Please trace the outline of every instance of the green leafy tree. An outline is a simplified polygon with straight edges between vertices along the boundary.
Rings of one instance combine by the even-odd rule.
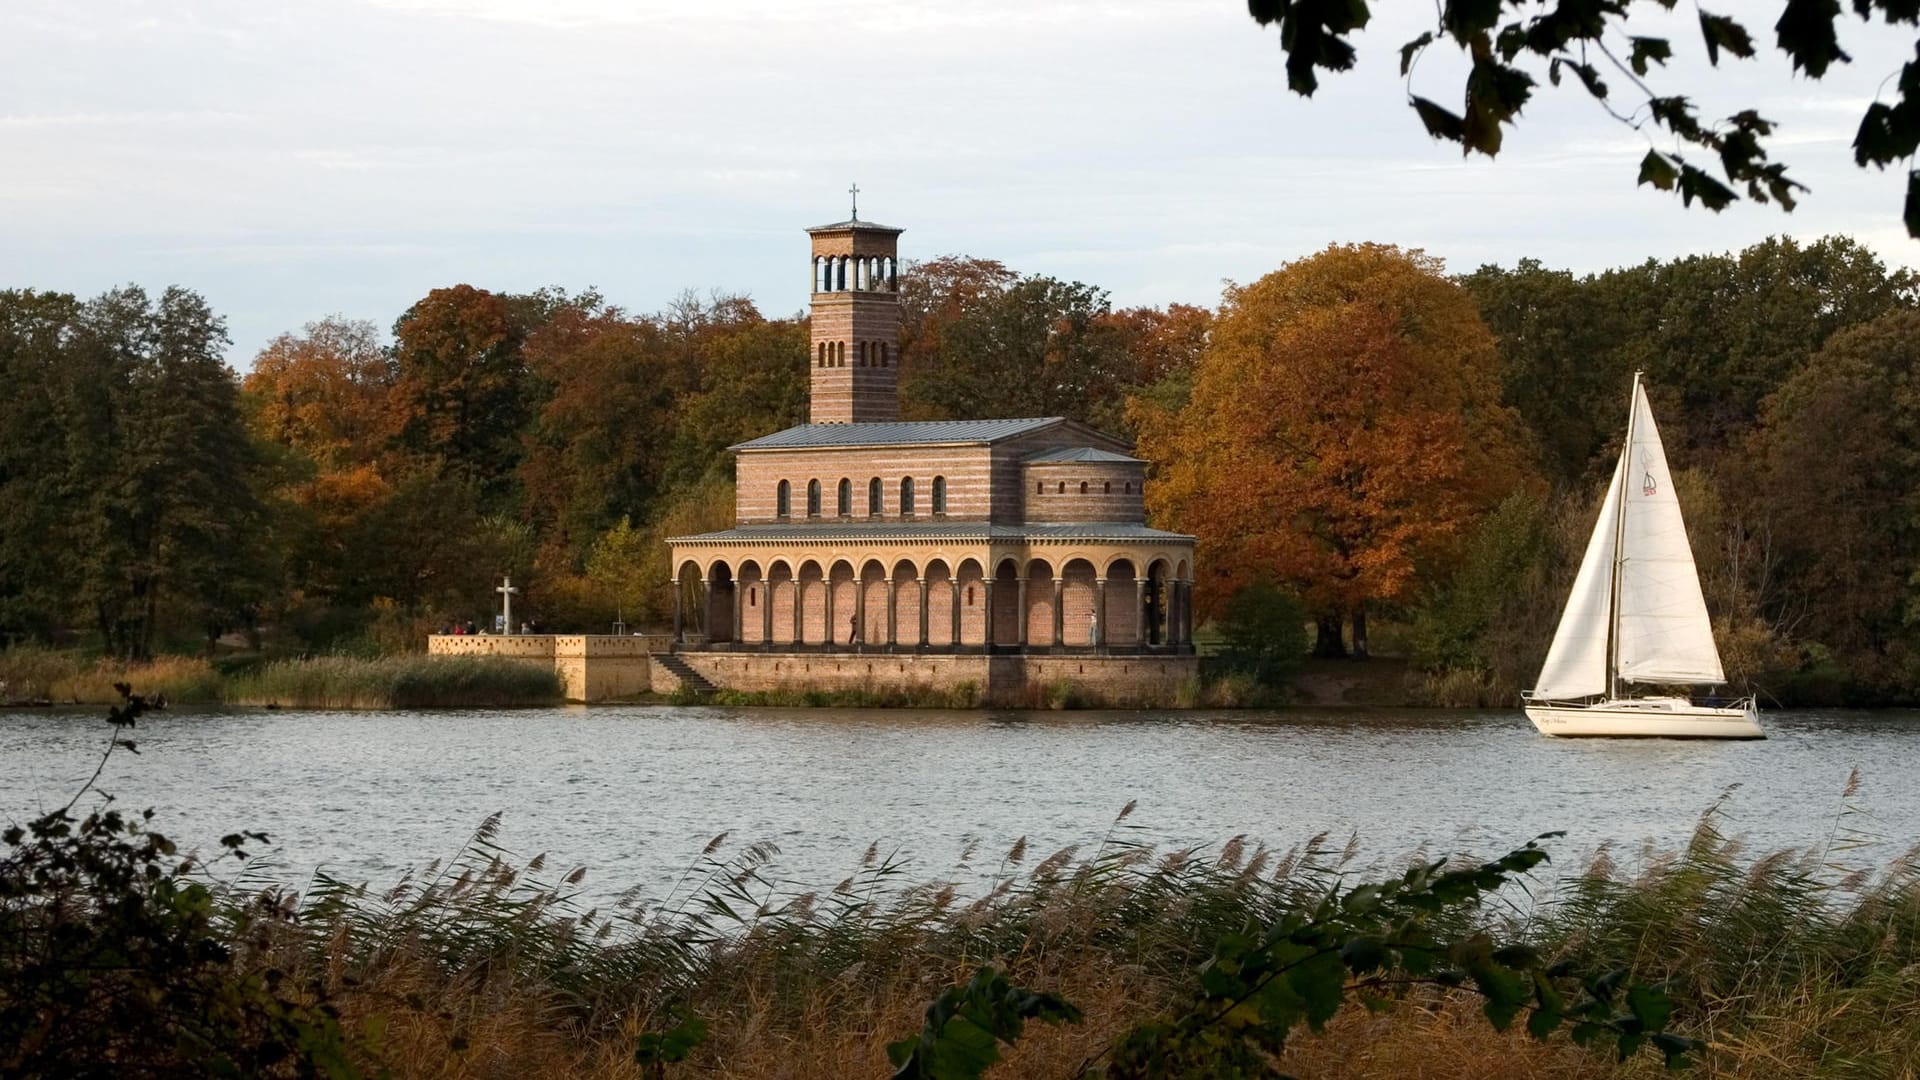
[[[1792,210],[1803,188],[1769,152],[1776,125],[1751,106],[1719,118],[1703,116],[1693,94],[1655,88],[1677,45],[1672,38],[1648,35],[1640,24],[1628,25],[1636,7],[1629,0],[1444,0],[1435,7],[1435,25],[1399,48],[1401,74],[1408,79],[1408,103],[1430,136],[1459,144],[1463,153],[1499,154],[1505,132],[1544,83],[1577,86],[1613,117],[1638,131],[1664,132],[1670,144],[1650,149],[1640,164],[1638,181],[1717,211],[1742,197]],[[1352,40],[1371,20],[1369,0],[1249,0],[1250,15],[1263,26],[1277,24],[1291,90],[1310,97],[1319,86],[1319,73],[1351,70],[1358,56]],[[1867,106],[1852,144],[1855,164],[1882,168],[1910,160],[1920,146],[1920,58],[1889,78],[1882,96]],[[1773,42],[1800,75],[1816,80],[1852,59],[1838,41],[1844,8],[1835,0],[1778,0]],[[1712,63],[1752,60],[1760,49],[1748,24],[1729,15],[1699,11],[1697,25],[1686,32]],[[1416,67],[1426,50],[1451,46],[1469,62],[1457,111],[1415,91]],[[1852,11],[1864,24],[1880,18],[1892,33],[1907,35],[1920,25],[1920,7],[1904,0],[1853,0]],[[1909,233],[1920,237],[1920,170],[1910,171],[1904,215]],[[1659,8],[1673,10],[1672,0],[1657,0]]]
[[[72,329],[66,355],[73,377],[68,383],[63,486],[71,513],[58,535],[66,544],[67,578],[111,651],[135,659],[152,655],[163,599],[200,604],[208,623],[224,622],[212,612],[223,609],[244,620],[257,592],[235,578],[258,566],[233,559],[232,554],[258,542],[263,509],[255,493],[255,460],[238,404],[238,387],[220,355],[227,339],[223,323],[196,294],[175,287],[155,299],[130,286],[87,302]]]
[[[968,280],[968,291],[950,295],[937,307],[919,317],[902,364],[902,405],[909,415],[934,419],[973,419],[1000,416],[1065,416],[1108,430],[1120,430],[1126,392],[1135,386],[1135,363],[1127,333],[1113,319],[1106,293],[1091,285],[1037,276],[1006,280],[999,272]]]
[[[1913,692],[1920,669],[1920,441],[1920,313],[1898,312],[1838,334],[1770,400],[1760,436],[1789,587],[1776,600],[1775,616],[1796,622],[1801,636],[1840,655],[1870,696]]]
[[[1221,660],[1230,668],[1249,674],[1265,685],[1279,685],[1299,670],[1308,650],[1307,615],[1296,597],[1270,582],[1258,580],[1243,587],[1227,601],[1217,626],[1223,638]]]

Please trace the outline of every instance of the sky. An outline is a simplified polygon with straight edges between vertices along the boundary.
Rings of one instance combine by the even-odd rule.
[[[0,286],[94,294],[125,283],[193,288],[227,319],[239,369],[272,337],[328,315],[368,319],[383,327],[430,289],[462,282],[500,291],[593,287],[628,311],[658,311],[686,291],[748,293],[769,316],[802,311],[810,279],[804,227],[843,219],[856,181],[862,218],[901,227],[904,258],[963,253],[1107,288],[1115,305],[1217,302],[1224,281],[1249,281],[1335,242],[1377,241],[1425,249],[1458,271],[1530,257],[1578,271],[1743,247],[1771,235],[1849,234],[1899,266],[1920,261],[1899,220],[1905,177],[1854,168],[1849,145],[1860,114],[1912,54],[1912,39],[1849,21],[1842,41],[1857,61],[1816,83],[1795,77],[1778,56],[1708,68],[1691,6],[1635,28],[1673,36],[1677,57],[1655,89],[1696,96],[1710,116],[1753,105],[1780,125],[1775,153],[1810,190],[1794,213],[1743,203],[1715,216],[1633,182],[1651,137],[1610,119],[1572,83],[1541,89],[1492,163],[1430,140],[1407,105],[1397,46],[1431,25],[1432,5],[1378,0],[1355,70],[1326,78],[1310,102],[1287,91],[1277,33],[1250,20],[1243,0],[271,0],[7,0],[0,8]],[[1460,62],[1436,50],[1414,71],[1412,90],[1458,108]],[[1723,0],[1767,45],[1779,3]]]

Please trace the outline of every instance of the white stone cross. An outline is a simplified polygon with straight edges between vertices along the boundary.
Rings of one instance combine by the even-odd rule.
[[[503,577],[503,586],[496,587],[495,591],[501,594],[503,599],[503,611],[504,627],[503,634],[514,634],[514,626],[511,615],[511,597],[519,592],[518,588],[511,585],[510,574]]]

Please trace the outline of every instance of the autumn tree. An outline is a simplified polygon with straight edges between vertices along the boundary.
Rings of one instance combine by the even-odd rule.
[[[1514,412],[1500,404],[1493,341],[1465,291],[1442,275],[1440,261],[1419,252],[1372,244],[1333,247],[1226,294],[1184,408],[1161,413],[1144,397],[1134,403],[1142,456],[1159,464],[1148,494],[1152,515],[1198,535],[1206,553],[1196,599],[1203,614],[1217,612],[1226,598],[1265,577],[1296,589],[1320,624],[1319,653],[1338,652],[1342,617],[1354,619],[1355,652],[1366,654],[1365,613],[1373,606],[1406,602],[1423,578],[1451,564],[1470,525],[1525,480],[1521,430]]]
[[[387,404],[394,377],[377,329],[372,322],[330,318],[308,323],[300,334],[280,334],[258,353],[242,387],[253,400],[252,425],[259,438],[298,450],[327,472],[373,464],[387,447],[391,424]]]
[[[807,324],[791,319],[768,320],[745,297],[723,296],[700,301],[687,297],[664,317],[676,346],[690,357],[697,381],[676,403],[673,441],[668,453],[667,478],[676,490],[692,486],[712,476],[732,476],[725,447],[806,421],[809,380]]]
[[[530,335],[525,350],[531,372],[548,387],[548,394],[528,432],[527,455],[519,471],[527,517],[543,534],[543,546],[554,559],[575,562],[608,524],[650,507],[666,488],[669,449],[675,436],[676,408],[699,381],[694,352],[655,319],[630,317],[616,309],[565,308]]]

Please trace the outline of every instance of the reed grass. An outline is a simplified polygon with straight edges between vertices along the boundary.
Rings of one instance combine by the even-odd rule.
[[[233,678],[225,688],[224,701],[237,705],[356,709],[548,706],[563,701],[563,688],[557,673],[549,667],[494,657],[435,657],[411,655],[374,658],[331,656],[272,662]]]
[[[584,871],[517,859],[496,845],[497,818],[488,820],[462,855],[380,891],[321,877],[303,898],[299,929],[259,962],[325,978],[350,1023],[383,1025],[379,1062],[400,1077],[641,1077],[631,1051],[639,1033],[671,1026],[679,1008],[705,1017],[711,1034],[684,1067],[684,1076],[819,1078],[889,1075],[884,1044],[917,1030],[928,1001],[984,963],[1000,965],[1016,983],[1063,994],[1086,1012],[1081,1026],[1032,1025],[994,1077],[1069,1077],[1119,1033],[1176,1002],[1219,936],[1319,901],[1335,880],[1356,870],[1356,845],[1320,837],[1283,852],[1235,838],[1216,848],[1158,849],[1135,842],[1123,816],[1103,844],[1040,855],[1023,840],[1004,853],[968,856],[965,883],[919,882],[876,847],[836,886],[792,895],[767,883],[771,845],[730,846],[718,836],[681,879],[597,910],[579,898]],[[1678,1030],[1709,1041],[1701,1075],[1747,1080],[1793,1077],[1912,1077],[1920,1063],[1920,877],[1911,851],[1869,870],[1852,868],[1851,806],[1825,848],[1746,857],[1709,812],[1685,849],[1645,853],[1631,869],[1607,848],[1586,864],[1462,918],[1522,935],[1556,957],[1631,969],[1633,980],[1666,982],[1677,1004]],[[1470,994],[1420,990],[1381,1015],[1353,1009],[1322,1033],[1290,1042],[1285,1070],[1324,1078],[1652,1077],[1654,1060],[1620,1065],[1559,1038],[1543,1043],[1489,1028]]]
[[[167,655],[147,662],[132,662],[18,645],[0,652],[0,705],[37,703],[107,705],[120,701],[115,683],[135,683],[143,693],[176,704],[209,704],[221,701],[222,677],[205,659]]]

